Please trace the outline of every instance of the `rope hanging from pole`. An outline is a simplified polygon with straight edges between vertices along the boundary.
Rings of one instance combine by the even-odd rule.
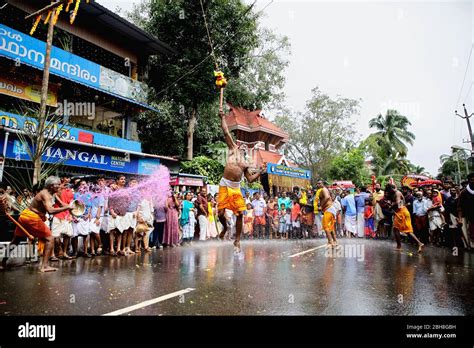
[[[212,57],[213,57],[215,66],[214,74],[216,87],[220,90],[219,107],[219,111],[223,112],[223,91],[227,84],[227,81],[223,72],[219,68],[218,62],[216,57],[210,32],[206,17],[202,0],[200,0],[201,7],[207,34]]]

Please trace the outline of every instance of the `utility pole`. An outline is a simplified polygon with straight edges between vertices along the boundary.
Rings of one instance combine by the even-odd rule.
[[[54,12],[59,6],[68,2],[67,0],[58,0],[60,1],[51,0],[51,4],[25,17],[25,20],[42,15],[47,12],[52,11],[51,16],[49,19],[44,67],[43,73],[41,94],[40,107],[40,112],[38,122],[37,135],[36,144],[32,145],[36,147],[32,161],[34,162],[33,185],[37,184],[39,180],[41,172],[41,161],[42,153],[45,142],[44,132],[46,123],[46,105],[48,92],[49,78],[50,72],[51,52],[54,28]]]
[[[471,146],[471,157],[474,156],[474,137],[472,129],[470,122],[470,116],[471,118],[474,114],[474,113],[468,115],[467,108],[466,110],[465,104],[463,104],[464,114],[464,116],[462,116],[455,111],[456,116],[458,116],[461,118],[466,120],[468,128]]]
[[[458,168],[457,177],[457,184],[460,185],[461,181],[461,174],[462,176],[461,172],[459,160],[459,152],[457,152],[455,153],[457,164],[457,170]]]

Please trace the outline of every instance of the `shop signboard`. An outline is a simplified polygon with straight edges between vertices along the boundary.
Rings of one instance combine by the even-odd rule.
[[[311,171],[300,168],[292,167],[287,167],[287,166],[270,163],[267,163],[267,173],[272,175],[283,176],[301,179],[305,179],[310,180],[311,178]]]
[[[146,102],[147,88],[146,84],[140,82],[132,79],[93,62],[78,56],[54,46],[51,48],[51,54],[50,73],[71,80],[102,91],[144,104]],[[0,23],[0,56],[4,56],[13,60],[19,64],[25,64],[43,70],[45,61],[46,43],[33,37],[13,29]]]
[[[132,156],[120,156],[117,152],[87,147],[80,147],[69,144],[57,142],[46,150],[42,157],[42,161],[46,163],[55,163],[59,162],[64,165],[88,168],[106,171],[119,172],[119,173],[141,175],[148,175],[152,174],[152,165],[159,165],[159,159],[143,159]],[[18,161],[31,161],[30,157],[24,143],[18,139],[10,137],[7,146],[6,157]]]

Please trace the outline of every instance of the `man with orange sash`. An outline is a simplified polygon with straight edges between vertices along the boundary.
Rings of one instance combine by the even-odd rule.
[[[322,228],[326,234],[328,241],[328,247],[336,247],[337,245],[336,233],[335,228],[335,224],[337,212],[335,208],[329,191],[322,181],[318,181],[317,184],[318,190],[320,190],[319,197],[319,206],[321,209],[323,215],[322,218]]]
[[[246,205],[240,189],[240,182],[244,174],[249,183],[256,181],[266,168],[262,168],[258,173],[251,174],[249,170],[251,165],[250,161],[241,154],[230,133],[227,126],[224,113],[220,109],[219,114],[221,118],[221,126],[224,133],[226,143],[229,151],[226,165],[224,169],[223,177],[219,184],[218,199],[217,203],[218,207],[218,216],[220,221],[223,226],[223,230],[220,234],[218,238],[223,239],[227,231],[227,223],[225,217],[225,210],[229,209],[237,216],[236,227],[236,237],[234,243],[234,253],[240,253],[240,240],[243,223],[243,213],[246,209]]]
[[[56,271],[57,269],[49,266],[48,262],[52,252],[54,240],[50,229],[45,223],[47,213],[51,215],[59,213],[64,211],[73,209],[73,204],[65,205],[61,202],[62,207],[54,208],[53,196],[59,191],[61,183],[59,177],[51,176],[46,179],[44,187],[33,199],[29,207],[22,212],[18,220],[19,224],[25,228],[32,236],[37,238],[44,243],[43,259],[40,268],[40,272],[47,272]],[[28,236],[23,232],[21,228],[17,227],[15,231],[13,239],[10,244],[9,249],[13,246],[17,246],[20,242],[22,237]],[[2,259],[2,265],[5,270],[9,253]]]
[[[401,240],[400,233],[404,233],[413,238],[418,244],[418,252],[422,253],[424,244],[414,235],[412,226],[410,213],[404,204],[404,198],[402,193],[396,189],[395,185],[387,184],[385,188],[385,192],[387,192],[389,198],[392,203],[391,209],[394,211],[393,222],[393,232],[396,240],[397,246],[396,250],[401,250]]]

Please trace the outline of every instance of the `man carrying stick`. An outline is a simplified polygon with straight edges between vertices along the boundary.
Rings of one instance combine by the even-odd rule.
[[[218,213],[219,219],[223,226],[223,230],[218,238],[223,239],[227,230],[227,224],[225,214],[226,209],[232,210],[237,217],[236,226],[236,238],[234,242],[234,253],[240,253],[240,240],[242,229],[242,225],[243,213],[246,209],[246,205],[240,189],[240,182],[244,174],[249,183],[253,182],[258,179],[261,174],[266,170],[264,165],[260,171],[253,174],[249,173],[250,165],[240,153],[238,147],[235,143],[229,131],[225,119],[225,115],[221,109],[219,112],[221,119],[221,125],[229,151],[226,165],[224,169],[224,173],[219,185],[218,200]]]
[[[51,231],[45,223],[46,219],[46,213],[53,215],[64,211],[73,209],[72,203],[58,208],[53,208],[53,197],[59,190],[61,181],[58,177],[51,176],[46,179],[44,189],[39,192],[34,198],[29,207],[24,210],[21,214],[18,221],[20,226],[16,228],[12,242],[10,244],[9,249],[13,246],[17,246],[20,242],[22,237],[29,237],[29,234],[40,239],[44,242],[45,246],[43,254],[43,261],[40,268],[40,272],[47,272],[56,271],[57,269],[49,266],[48,262],[51,255],[54,242]],[[2,268],[5,269],[9,253],[2,259]]]

